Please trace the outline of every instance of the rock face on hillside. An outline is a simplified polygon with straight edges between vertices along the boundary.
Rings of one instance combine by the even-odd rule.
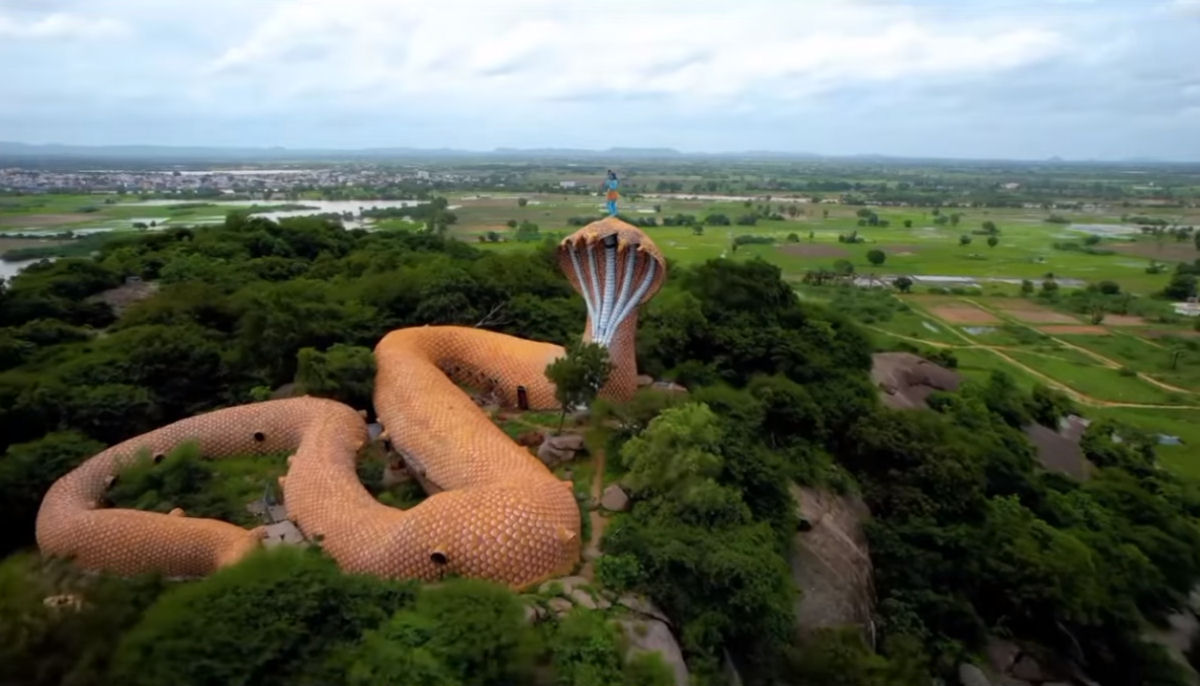
[[[873,639],[874,631],[871,617],[874,598],[872,570],[866,538],[862,526],[870,514],[860,497],[839,495],[826,490],[792,486],[792,495],[798,502],[801,516],[808,525],[808,530],[797,533],[794,539],[791,563],[793,580],[801,593],[795,605],[795,615],[799,629],[804,632],[831,627],[858,626],[869,639]]]
[[[1060,473],[1080,480],[1087,479],[1093,467],[1084,457],[1080,444],[1080,439],[1089,422],[1078,415],[1070,415],[1061,422],[1058,431],[1038,424],[1027,425],[1023,430],[1030,441],[1035,447],[1038,461],[1046,470]]]
[[[922,409],[927,407],[926,398],[936,390],[952,391],[957,389],[961,381],[960,375],[911,353],[899,352],[875,353],[872,357],[871,379],[880,390],[881,401],[887,406],[898,409]]]

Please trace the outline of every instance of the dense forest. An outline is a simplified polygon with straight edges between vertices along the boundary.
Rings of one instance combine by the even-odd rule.
[[[1186,684],[1189,677],[1145,631],[1183,603],[1200,572],[1200,492],[1156,467],[1153,441],[1128,427],[1095,421],[1082,440],[1094,473],[1083,483],[1040,470],[1020,426],[1057,421],[1069,404],[1043,389],[1027,395],[1003,375],[931,397],[931,412],[882,408],[869,378],[871,345],[860,329],[837,313],[799,300],[776,268],[761,261],[716,260],[690,268],[673,268],[667,286],[642,312],[637,351],[644,372],[688,387],[683,398],[646,389],[628,404],[597,403],[591,421],[611,427],[610,458],[634,505],[608,525],[595,575],[601,588],[645,593],[669,616],[696,684],[723,684],[735,670],[746,684],[926,685],[977,656],[990,635],[1017,638],[1076,664],[1100,684]],[[0,289],[0,555],[0,684],[299,684],[667,684],[670,675],[655,658],[624,660],[620,634],[602,613],[578,609],[557,620],[528,623],[517,595],[487,583],[458,580],[429,587],[343,574],[317,549],[268,550],[202,581],[83,575],[61,561],[40,559],[32,549],[35,511],[51,482],[101,447],[197,412],[257,400],[289,382],[370,410],[370,347],[391,328],[427,324],[477,325],[533,339],[567,343],[581,333],[586,308],[559,272],[552,242],[511,253],[488,252],[428,233],[346,231],[331,217],[270,221],[231,213],[224,226],[169,231],[107,243],[96,256],[35,264]],[[877,632],[809,631],[795,625],[789,553],[798,524],[792,482],[860,495],[873,513],[867,529],[875,575]],[[98,296],[133,278],[158,289],[119,313]],[[72,610],[44,601],[65,596]]]

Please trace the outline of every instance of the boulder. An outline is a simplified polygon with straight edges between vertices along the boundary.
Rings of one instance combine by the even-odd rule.
[[[600,500],[600,504],[604,509],[615,512],[623,512],[629,510],[630,498],[620,486],[616,484],[610,484],[603,492]]]
[[[654,378],[648,375],[638,375],[636,378],[636,383],[638,388],[648,387],[654,383]]]
[[[551,611],[560,616],[569,613],[574,607],[573,603],[566,599],[558,597],[550,599],[547,603]]]
[[[593,610],[598,608],[597,602],[593,598],[588,592],[581,588],[575,588],[568,592],[569,597],[575,604]]]
[[[985,649],[988,660],[992,668],[998,672],[1005,673],[1013,666],[1021,652],[1020,648],[1013,642],[989,636]]]
[[[545,441],[552,444],[559,449],[578,451],[584,447],[584,439],[582,435],[578,434],[564,434],[560,435],[546,437]]]
[[[687,686],[689,682],[688,670],[678,643],[667,625],[660,621],[651,619],[625,619],[618,622],[629,641],[629,654],[634,655],[641,653],[658,652],[665,664],[672,669],[676,686]]]
[[[578,434],[566,434],[546,437],[539,447],[537,452],[539,459],[549,467],[553,467],[573,459],[575,452],[583,448],[583,437]]]
[[[970,663],[961,663],[958,667],[958,679],[961,686],[991,686],[991,683],[980,668]]]
[[[526,447],[536,447],[540,445],[544,442],[544,437],[542,433],[538,431],[529,431],[519,435],[516,439],[516,442],[520,445]]]
[[[574,456],[574,451],[570,450],[563,450],[555,448],[553,444],[546,440],[539,447],[537,453],[538,458],[548,467],[552,468],[558,465],[571,460]]]
[[[543,622],[548,616],[548,611],[540,605],[535,603],[528,603],[524,605],[524,614],[526,623],[533,624]]]
[[[1014,663],[1009,672],[1013,677],[1026,681],[1035,682],[1041,682],[1051,678],[1037,661],[1033,657],[1028,654],[1022,654],[1020,658]]]

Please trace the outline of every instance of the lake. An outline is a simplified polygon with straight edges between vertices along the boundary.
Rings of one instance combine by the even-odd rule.
[[[330,213],[343,214],[349,212],[357,216],[362,210],[409,207],[422,203],[418,200],[318,200],[238,201],[190,199],[179,199],[156,199],[122,204],[126,206],[167,206],[195,202],[203,202],[210,207],[196,207],[195,210],[202,212],[215,207],[249,207],[254,214],[274,220],[290,217],[296,217]],[[254,206],[269,206],[282,204],[295,204],[304,205],[307,209],[259,212],[253,212]],[[363,228],[371,222],[356,219],[342,220],[347,229]],[[176,224],[198,223],[187,216],[176,218]]]
[[[27,259],[14,261],[4,260],[0,260],[0,278],[7,280],[13,277],[26,267],[41,260],[38,259]]]

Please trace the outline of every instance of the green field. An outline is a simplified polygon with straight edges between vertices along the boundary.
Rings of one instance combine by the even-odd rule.
[[[1047,274],[1085,281],[1116,280],[1128,291],[1146,293],[1160,290],[1169,278],[1164,274],[1146,274],[1151,258],[1126,253],[1096,254],[1054,248],[1054,243],[1080,243],[1087,233],[1044,221],[1047,213],[1039,209],[955,209],[961,216],[958,226],[937,226],[928,208],[874,208],[880,218],[889,221],[888,227],[859,227],[856,206],[797,203],[785,197],[767,203],[773,210],[794,204],[802,214],[780,220],[758,219],[754,226],[704,226],[702,235],[695,235],[691,227],[656,227],[646,230],[672,260],[687,264],[722,256],[760,257],[780,266],[787,277],[798,278],[809,269],[829,268],[840,258],[853,264],[857,273],[889,276],[910,274],[1042,280]],[[599,215],[599,200],[575,195],[499,194],[481,198],[474,194],[451,197],[460,221],[452,230],[472,242],[491,230],[503,236],[510,235],[509,220],[537,223],[544,234],[562,235],[574,229],[566,223],[569,217]],[[701,218],[718,212],[734,220],[762,204],[679,199],[644,198],[622,204],[622,213],[631,217],[668,217],[681,213]],[[1152,253],[1157,244],[1135,235],[1104,239],[1095,247],[1100,251],[1137,246]],[[959,245],[960,236],[979,229],[984,221],[993,221],[1000,230],[996,247],[988,247],[984,235],[972,235],[970,245]],[[1079,223],[1120,224],[1120,209],[1108,214],[1065,213]],[[733,240],[742,234],[774,238],[774,245],[744,245],[733,251]],[[875,267],[866,258],[867,251],[881,249],[887,256],[883,264]],[[842,243],[837,237],[857,231],[864,243]],[[518,196],[530,201],[525,207],[518,206]],[[1015,293],[1015,285],[999,287]],[[791,233],[800,240],[788,242]]]

